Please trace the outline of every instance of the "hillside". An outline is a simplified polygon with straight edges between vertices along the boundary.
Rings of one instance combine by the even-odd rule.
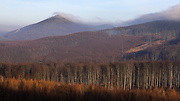
[[[35,24],[30,25],[13,31],[2,35],[3,37],[12,40],[30,40],[37,39],[49,36],[66,35],[77,32],[88,31],[93,31],[107,28],[111,28],[114,26],[107,25],[95,26],[93,25],[83,24],[79,22],[74,22],[70,20],[59,15],[49,18]]]
[[[119,27],[111,29],[105,30],[105,32],[108,32],[110,34],[119,34],[136,35],[142,35],[157,36],[162,39],[165,40],[169,40],[180,35],[180,22],[178,21],[164,20],[160,20],[158,21],[148,22],[146,23],[135,25],[124,27]]]
[[[58,61],[86,61],[97,62],[116,61],[120,60],[124,51],[129,49],[130,47],[134,47],[138,45],[143,43],[144,41],[142,36],[122,35],[109,35],[108,33],[102,32],[79,32],[81,33],[77,33],[65,36],[56,36],[44,38],[36,40],[26,41],[8,41],[0,42],[0,54],[1,56],[0,61],[3,62],[37,62]]]
[[[167,43],[162,44],[158,44],[153,46],[146,49],[135,52],[131,52],[126,54],[124,58],[130,59],[141,60],[164,60],[179,61],[180,59],[180,38],[177,38],[172,40],[165,42]],[[135,58],[132,58],[133,57]]]

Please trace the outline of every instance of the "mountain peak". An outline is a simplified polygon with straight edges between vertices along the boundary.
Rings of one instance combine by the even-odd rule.
[[[68,17],[60,16],[61,15],[57,15],[52,17],[51,17],[40,22],[21,28],[21,30],[17,30],[4,34],[3,37],[8,38],[14,40],[31,40],[40,38],[49,36],[66,35],[73,33],[85,31],[92,31],[97,30],[91,25],[83,24],[74,22],[68,19]]]
[[[71,21],[68,19],[62,16],[58,15],[51,17],[40,22],[41,23],[55,23],[53,22],[58,23],[73,23],[73,21]]]
[[[77,18],[73,16],[69,16],[61,14],[62,15],[58,14],[60,15],[55,15],[49,18],[50,19],[58,19],[70,22],[77,23],[81,23],[81,21]]]

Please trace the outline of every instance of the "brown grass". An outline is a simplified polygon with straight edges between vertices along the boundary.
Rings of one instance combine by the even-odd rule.
[[[98,86],[91,85],[87,85],[73,84],[74,85],[69,84],[65,84],[56,82],[44,81],[17,79],[11,78],[13,79],[5,79],[0,81],[0,101],[178,101],[180,100],[180,96],[179,92],[174,89],[170,89],[166,90],[162,88],[145,89],[137,90],[133,90],[111,89],[106,88]]]

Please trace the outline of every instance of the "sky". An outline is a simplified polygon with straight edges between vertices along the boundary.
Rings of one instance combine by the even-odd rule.
[[[36,23],[52,16],[56,12],[72,15],[77,18],[82,20],[84,22],[98,23],[102,22],[106,23],[118,23],[129,20],[134,19],[141,16],[145,14],[160,12],[165,10],[180,3],[180,0],[0,0],[0,31],[8,31],[12,30],[31,24]]]

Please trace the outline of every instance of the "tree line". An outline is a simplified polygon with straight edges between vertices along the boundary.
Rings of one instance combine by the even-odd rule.
[[[118,88],[127,89],[154,88],[152,87],[178,88],[180,85],[180,63],[178,62],[167,62],[169,61],[164,62],[160,61],[148,62],[138,62],[128,61],[130,62],[126,62],[104,63],[52,63],[36,63],[18,64],[14,64],[0,63],[0,75],[4,78],[10,78],[29,79],[38,80],[55,81],[70,84],[83,84],[96,85],[103,86],[109,88]]]

